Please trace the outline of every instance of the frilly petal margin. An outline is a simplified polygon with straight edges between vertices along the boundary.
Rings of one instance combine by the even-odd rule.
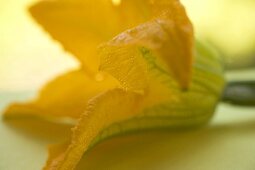
[[[138,131],[148,129],[187,127],[200,125],[205,123],[210,119],[214,112],[218,102],[224,86],[223,70],[221,62],[215,53],[198,42],[197,47],[196,61],[193,67],[193,77],[189,91],[181,91],[170,75],[162,71],[159,65],[154,66],[149,71],[154,78],[155,82],[150,85],[145,94],[141,94],[134,92],[121,89],[114,89],[101,94],[90,100],[86,110],[73,130],[73,134],[69,145],[66,150],[57,155],[51,155],[44,170],[71,170],[75,168],[82,156],[86,151],[97,143],[111,136],[121,134],[130,131]],[[151,57],[151,54],[143,53],[143,55],[149,55],[147,58]],[[152,64],[150,59],[145,60]]]
[[[101,60],[100,69],[108,72],[120,81],[125,88],[136,91],[141,91],[146,88],[148,82],[146,72],[147,72],[147,68],[141,58],[141,53],[138,49],[142,47],[150,50],[165,67],[166,71],[170,72],[174,78],[178,81],[182,88],[187,89],[191,80],[191,70],[194,51],[194,38],[192,25],[188,18],[182,5],[177,1],[169,1],[163,5],[165,5],[165,10],[162,11],[160,15],[150,21],[137,26],[126,31],[120,34],[108,42],[100,46],[99,53],[100,51]],[[137,77],[141,81],[135,81]]]

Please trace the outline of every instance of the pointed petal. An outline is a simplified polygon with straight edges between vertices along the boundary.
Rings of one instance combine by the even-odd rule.
[[[20,103],[11,105],[5,112],[5,118],[18,117],[23,117],[32,116],[48,118],[57,118],[66,117],[75,118],[79,117],[81,113],[85,110],[87,101],[92,97],[101,92],[107,90],[116,86],[117,84],[114,80],[109,77],[98,81],[95,79],[89,77],[81,70],[75,70],[77,71],[72,71],[61,76],[60,76],[46,85],[41,91],[37,99],[33,101],[26,103],[22,104]]]

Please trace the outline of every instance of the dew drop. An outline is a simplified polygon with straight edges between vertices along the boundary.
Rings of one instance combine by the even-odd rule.
[[[122,0],[111,0],[113,5],[115,6],[119,6],[120,5]]]
[[[104,78],[103,74],[99,73],[97,75],[96,73],[95,80],[99,82],[104,80]]]

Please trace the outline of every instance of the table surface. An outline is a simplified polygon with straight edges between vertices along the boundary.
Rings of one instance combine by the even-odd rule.
[[[213,119],[208,126],[201,128],[177,132],[169,131],[146,132],[138,134],[132,134],[125,136],[112,138],[101,143],[87,153],[79,164],[78,169],[88,169],[99,170],[103,167],[110,170],[143,169],[155,170],[157,169],[166,170],[170,169],[179,170],[216,170],[254,170],[255,166],[255,108],[234,106],[227,104],[220,104]],[[0,143],[0,170],[39,170],[43,165],[47,157],[47,145],[53,143],[65,140],[69,135],[70,126],[64,125],[57,125],[52,123],[35,120],[13,120],[6,122],[1,119],[0,128],[0,134],[1,138]],[[14,93],[0,92],[0,106],[3,110],[10,102],[25,100],[34,96],[32,92],[16,92]],[[238,78],[254,78],[255,69],[253,70],[228,74],[228,79]]]

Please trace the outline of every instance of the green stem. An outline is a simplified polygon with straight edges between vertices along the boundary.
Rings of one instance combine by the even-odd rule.
[[[226,87],[223,94],[222,99],[223,102],[231,103],[236,105],[249,106],[255,106],[255,81],[235,81],[233,82],[229,82]]]

